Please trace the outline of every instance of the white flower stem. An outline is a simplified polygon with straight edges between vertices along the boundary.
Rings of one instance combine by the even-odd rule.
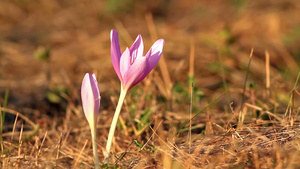
[[[121,91],[118,103],[116,109],[111,125],[109,132],[106,148],[104,164],[108,164],[109,160],[110,151],[111,149],[112,141],[116,127],[116,126],[121,109],[127,92],[127,90],[124,90],[121,86]]]
[[[91,126],[92,143],[93,149],[94,161],[95,169],[100,169],[98,154],[97,147],[96,136],[97,138],[96,129],[96,124],[94,121],[94,125],[93,127]]]

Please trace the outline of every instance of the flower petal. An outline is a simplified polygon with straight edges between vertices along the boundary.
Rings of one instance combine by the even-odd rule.
[[[114,30],[111,30],[110,38],[111,40],[111,53],[112,63],[116,73],[121,81],[122,81],[122,79],[120,71],[120,62],[121,52],[119,42],[118,36],[118,32],[117,31],[113,29]]]
[[[141,35],[138,35],[135,41],[131,47],[130,48],[131,63],[133,63],[137,57],[142,57],[143,55],[144,46],[143,42],[142,37]]]
[[[82,82],[81,91],[81,96],[83,109],[86,117],[91,127],[92,126],[93,126],[96,119],[98,115],[100,106],[100,93],[98,84],[96,78],[94,74],[92,75],[88,73],[86,73]]]
[[[93,80],[93,84],[91,85],[93,90],[93,94],[95,99],[95,106],[96,104],[94,111],[95,109],[96,114],[98,115],[100,107],[100,99],[101,101],[100,91],[97,79],[95,74],[94,73],[92,74]]]
[[[126,49],[123,53],[120,60],[120,71],[122,78],[121,83],[124,79],[124,75],[128,70],[131,64],[130,59],[131,61],[130,52],[128,48],[126,48]]]
[[[165,42],[164,39],[160,39],[156,41],[152,46],[145,56],[147,59],[148,64],[149,66],[147,68],[147,72],[145,73],[149,74],[154,67],[155,67],[159,60],[162,54],[162,52],[164,45]]]
[[[148,67],[147,62],[147,58],[145,57],[138,57],[132,65],[131,64],[129,68],[127,71],[123,76],[123,81],[122,85],[123,89],[128,90],[137,84],[144,79],[147,75],[146,71]]]

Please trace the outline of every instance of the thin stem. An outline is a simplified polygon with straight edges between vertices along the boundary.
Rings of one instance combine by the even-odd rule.
[[[106,148],[105,156],[105,160],[104,163],[107,164],[108,164],[109,160],[110,151],[111,149],[112,141],[116,127],[116,126],[121,109],[127,92],[127,90],[124,90],[121,86],[121,91],[118,103],[116,109],[111,126],[109,132]]]
[[[96,136],[97,138],[96,131],[96,124],[94,121],[94,127],[91,127],[92,142],[93,148],[94,161],[95,169],[100,169],[98,154],[97,147]]]

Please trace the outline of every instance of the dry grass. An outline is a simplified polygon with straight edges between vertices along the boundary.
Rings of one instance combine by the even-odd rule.
[[[116,3],[112,0],[103,2],[95,0],[75,2],[68,0],[44,0],[40,1],[26,0],[2,0],[0,7],[0,95],[1,113],[5,112],[1,145],[1,168],[93,168],[92,146],[90,132],[82,111],[79,89],[83,77],[86,72],[93,72],[97,74],[101,92],[101,108],[97,126],[99,155],[102,162],[109,128],[118,97],[119,89],[119,82],[111,64],[109,33],[110,29],[115,28],[119,31],[122,51],[132,43],[137,34],[142,34],[147,51],[155,39],[164,38],[166,42],[164,52],[157,68],[141,83],[130,91],[123,107],[112,148],[111,168],[164,168],[168,169],[197,168],[300,168],[300,148],[299,135],[300,131],[298,79],[300,48],[300,2],[287,0],[257,2],[244,0],[238,1],[171,1],[143,2],[128,0],[123,3]],[[40,59],[46,56],[49,51],[49,59]]]

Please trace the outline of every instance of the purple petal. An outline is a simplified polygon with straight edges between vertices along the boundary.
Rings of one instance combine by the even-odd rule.
[[[124,74],[123,78],[123,82],[122,85],[123,89],[128,90],[137,84],[141,81],[147,76],[147,72],[146,71],[148,66],[147,65],[147,58],[145,57],[138,57],[133,64],[129,67],[128,71]]]
[[[138,35],[135,41],[131,47],[130,48],[131,63],[133,63],[137,57],[142,57],[143,55],[144,46],[143,42],[142,37],[141,35]]]
[[[88,73],[86,73],[82,82],[81,91],[81,96],[83,109],[86,117],[90,125],[94,125],[91,123],[95,122],[96,118],[97,118],[100,106],[100,92],[98,84],[96,78],[94,74],[92,75]]]
[[[149,65],[146,73],[149,74],[154,67],[155,67],[159,60],[162,54],[162,52],[164,45],[165,42],[164,39],[160,39],[156,41],[152,46],[145,56],[147,59],[148,65]]]
[[[130,59],[131,61],[130,52],[128,48],[126,48],[126,49],[123,53],[120,60],[120,71],[122,78],[121,82],[125,79],[123,78],[125,73],[126,73],[131,65]]]
[[[122,79],[120,71],[120,62],[121,52],[119,44],[118,33],[115,29],[111,30],[110,38],[111,40],[111,53],[112,63],[116,73],[121,81],[122,81]]]

